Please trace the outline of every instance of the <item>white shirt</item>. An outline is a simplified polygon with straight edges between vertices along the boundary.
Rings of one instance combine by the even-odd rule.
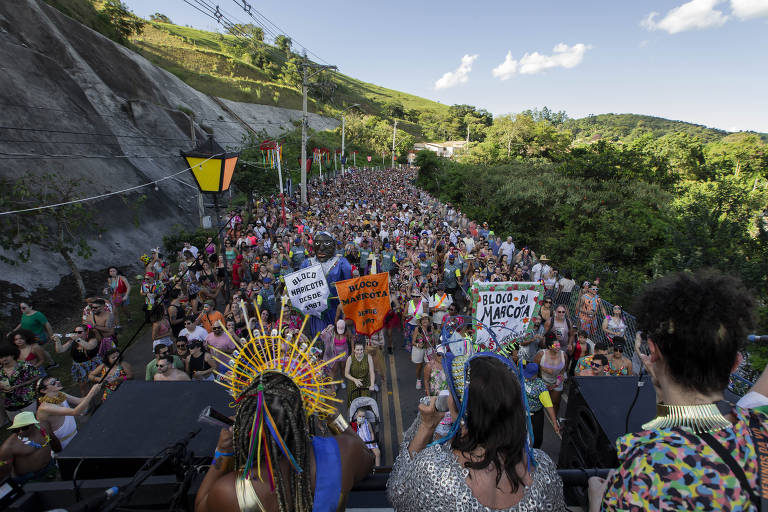
[[[422,297],[417,298],[413,297],[408,303],[407,312],[407,317],[410,317],[411,319],[408,323],[414,326],[418,324],[418,319],[422,316],[427,315],[427,309],[429,302],[429,300]]]
[[[183,247],[181,252],[187,251],[191,252],[194,258],[197,258],[199,250],[194,246],[190,245],[187,247],[188,246]]]
[[[534,265],[531,269],[532,281],[538,281],[542,279],[542,276],[547,276],[552,270],[550,266],[544,263],[539,262]]]
[[[515,250],[515,244],[512,242],[508,242],[504,241],[500,246],[499,252],[507,256],[507,262],[511,264],[512,262]]]
[[[445,308],[445,311],[435,311],[432,315],[432,322],[439,326],[442,325],[443,319],[447,313],[447,309],[453,304],[453,300],[450,294],[444,293],[445,294],[437,293],[430,298],[429,305],[430,308],[437,308],[439,303],[441,308]]]
[[[188,341],[196,340],[205,341],[208,333],[204,327],[198,325],[190,332],[187,328],[183,328],[179,333],[179,336],[185,336]]]

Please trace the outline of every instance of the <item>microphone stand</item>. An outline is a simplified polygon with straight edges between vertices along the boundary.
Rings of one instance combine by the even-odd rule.
[[[183,458],[188,444],[202,430],[198,429],[190,433],[182,439],[168,446],[156,455],[147,460],[143,466],[137,472],[131,482],[121,488],[105,490],[104,494],[99,494],[97,499],[91,498],[67,508],[71,512],[93,510],[100,510],[104,512],[112,512],[122,503],[131,497],[141,484],[151,476],[164,464],[174,458]],[[100,506],[106,502],[105,506]]]

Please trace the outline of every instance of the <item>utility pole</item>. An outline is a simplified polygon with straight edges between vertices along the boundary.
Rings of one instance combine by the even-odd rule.
[[[357,104],[353,104],[342,111],[342,129],[341,152],[341,175],[343,176],[345,173],[344,167],[345,159],[345,117],[346,111],[352,108],[360,106]]]
[[[307,204],[307,159],[306,148],[307,134],[306,134],[308,115],[307,110],[307,95],[308,73],[306,55],[306,51],[304,51],[304,59],[302,69],[302,109],[303,113],[302,120],[301,151],[301,200],[302,204]]]
[[[396,135],[397,119],[395,119],[394,124],[393,132],[392,151],[392,161],[391,168],[394,169],[395,167],[395,155],[396,139]]]
[[[337,69],[337,66],[320,66],[314,63],[310,63],[307,59],[306,49],[303,54],[302,75],[302,108],[303,112],[302,123],[301,163],[301,200],[302,204],[307,204],[307,172],[306,165],[307,159],[306,150],[308,118],[307,105],[307,95],[309,79],[326,69]],[[316,68],[312,74],[309,74],[309,66]]]
[[[201,227],[203,227],[205,214],[205,210],[203,197],[202,192],[198,190],[197,202],[200,224]],[[194,148],[197,144],[196,139],[196,133],[194,125],[194,120],[192,115],[188,115],[190,123],[190,137]]]

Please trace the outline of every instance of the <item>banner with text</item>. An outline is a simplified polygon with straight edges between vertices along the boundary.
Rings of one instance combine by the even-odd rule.
[[[480,350],[494,350],[503,349],[512,342],[523,337],[532,327],[532,318],[538,314],[543,298],[544,287],[541,283],[533,282],[481,282],[474,284],[471,290],[472,296],[472,315],[476,323],[476,335],[475,342]]]
[[[303,313],[319,317],[324,310],[327,309],[327,300],[330,295],[329,287],[320,264],[316,264],[299,270],[295,272],[285,275],[285,283],[287,292],[293,306]]]
[[[389,290],[389,273],[379,273],[334,283],[346,318],[353,319],[357,333],[369,336],[383,328],[384,318],[391,308]]]

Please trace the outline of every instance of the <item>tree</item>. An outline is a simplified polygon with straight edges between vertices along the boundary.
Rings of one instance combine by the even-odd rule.
[[[285,53],[287,59],[291,57],[291,51],[292,41],[290,37],[283,35],[279,35],[275,37],[274,42],[275,46]]]
[[[298,56],[293,56],[287,60],[281,69],[279,76],[280,81],[292,87],[300,88],[302,83],[302,61]]]
[[[388,117],[393,118],[403,119],[405,116],[405,111],[402,103],[395,101],[388,101],[383,104],[382,109],[382,114]]]
[[[71,204],[0,217],[0,245],[15,254],[15,258],[0,256],[7,263],[15,264],[29,260],[33,246],[49,254],[59,254],[69,266],[82,299],[86,297],[86,290],[80,272],[73,258],[74,254],[87,259],[93,254],[86,235],[97,235],[99,227],[94,224],[92,212],[81,203]],[[37,177],[29,175],[22,179],[12,180],[4,179],[0,180],[0,205],[4,211],[19,210],[50,204],[65,203],[81,197],[78,181],[52,173]]]
[[[171,24],[173,23],[170,18],[166,15],[158,12],[154,12],[156,13],[150,15],[150,20],[156,22]]]
[[[264,32],[262,28],[250,23],[246,24],[237,23],[239,24],[234,24],[227,28],[227,33],[237,36],[247,37],[254,40],[254,42],[263,42],[264,38]]]
[[[106,0],[98,14],[111,26],[114,33],[112,39],[122,44],[126,43],[131,35],[136,34],[142,34],[144,26],[146,22],[134,14],[128,7],[128,6],[119,0]]]
[[[414,165],[419,168],[418,171],[418,180],[419,184],[429,189],[433,189],[432,184],[437,178],[437,176],[440,171],[440,157],[438,157],[436,153],[428,150],[421,150],[416,155]]]

